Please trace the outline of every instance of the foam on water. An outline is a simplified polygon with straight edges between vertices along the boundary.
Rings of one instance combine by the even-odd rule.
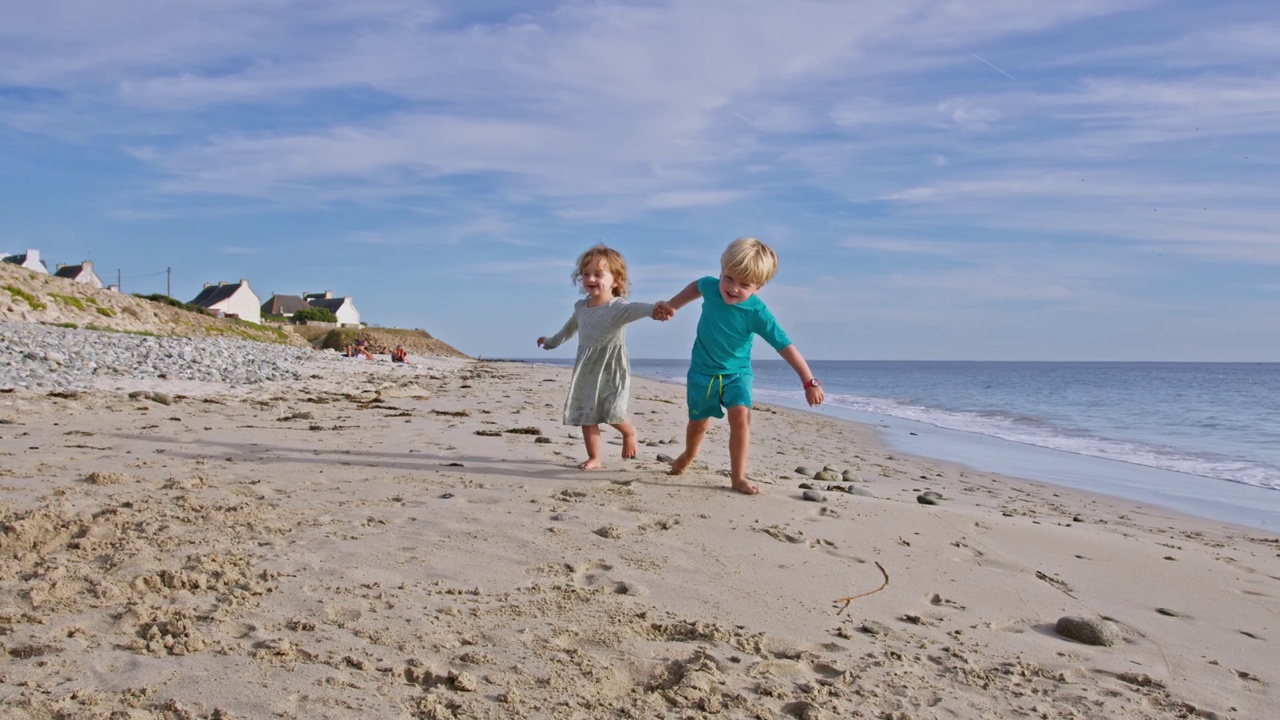
[[[977,469],[1160,504],[1195,515],[1273,530],[1280,526],[1280,363],[1130,363],[815,361],[809,366],[823,381],[827,401],[815,412],[874,425],[897,450],[965,464]],[[760,401],[805,409],[804,396],[793,370],[777,358],[754,361],[754,395]],[[634,374],[683,385],[688,360],[632,360]]]
[[[1104,438],[1055,426],[1037,418],[998,411],[984,412],[960,412],[925,407],[888,399],[835,394],[826,396],[827,405],[915,421],[941,428],[971,433],[1054,450],[1129,463],[1275,490],[1280,490],[1280,468],[1262,463],[1233,458],[1209,452],[1191,453],[1142,443]],[[764,389],[756,392],[758,397],[779,402],[794,402],[800,398],[798,393]]]

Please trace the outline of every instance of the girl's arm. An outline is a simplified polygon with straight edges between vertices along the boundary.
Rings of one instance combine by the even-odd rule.
[[[795,345],[791,344],[779,351],[779,355],[790,365],[800,378],[804,385],[806,400],[810,406],[822,404],[824,398],[824,391],[820,385],[814,385],[810,382],[814,377],[807,363]]]
[[[572,337],[578,330],[577,312],[575,312],[558,333],[549,338],[540,336],[537,340],[538,345],[547,350],[554,349]]]
[[[655,311],[656,305],[652,303],[639,303],[627,302],[620,311],[616,321],[620,325],[624,325],[643,318],[655,317]]]

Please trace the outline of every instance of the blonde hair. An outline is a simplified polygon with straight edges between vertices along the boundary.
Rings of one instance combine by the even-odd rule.
[[[768,283],[776,274],[778,263],[777,255],[769,246],[754,237],[742,237],[732,242],[723,253],[721,259],[722,272],[742,283],[748,283],[760,287]]]
[[[615,297],[625,297],[628,291],[629,285],[627,274],[626,262],[621,253],[601,243],[586,250],[578,259],[576,268],[571,274],[571,281],[575,286],[580,282],[588,266],[598,261],[602,261],[613,277],[614,283],[612,290]]]

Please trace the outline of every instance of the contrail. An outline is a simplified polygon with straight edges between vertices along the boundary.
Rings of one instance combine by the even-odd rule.
[[[1014,76],[968,49],[962,47],[962,49],[976,59],[1012,80],[1017,80]]]

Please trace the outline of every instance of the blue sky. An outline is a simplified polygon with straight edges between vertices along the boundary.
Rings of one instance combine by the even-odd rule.
[[[568,2],[361,0],[52,0],[6,4],[0,31],[0,252],[38,248],[50,263],[92,259],[108,281],[120,274],[126,292],[163,292],[169,266],[174,296],[189,301],[207,281],[248,279],[260,297],[325,290],[349,296],[373,325],[422,328],[469,353],[493,357],[538,357],[534,339],[560,328],[578,294],[567,278],[578,253],[601,240],[628,256],[635,300],[667,298],[696,277],[717,273],[719,252],[736,236],[757,235],[779,251],[781,271],[761,294],[809,359],[1280,360],[1280,16],[1272,0],[1209,2],[1143,0],[814,2],[747,0],[664,2]],[[637,322],[628,333],[632,357],[686,357],[698,313],[694,304],[669,323]]]

